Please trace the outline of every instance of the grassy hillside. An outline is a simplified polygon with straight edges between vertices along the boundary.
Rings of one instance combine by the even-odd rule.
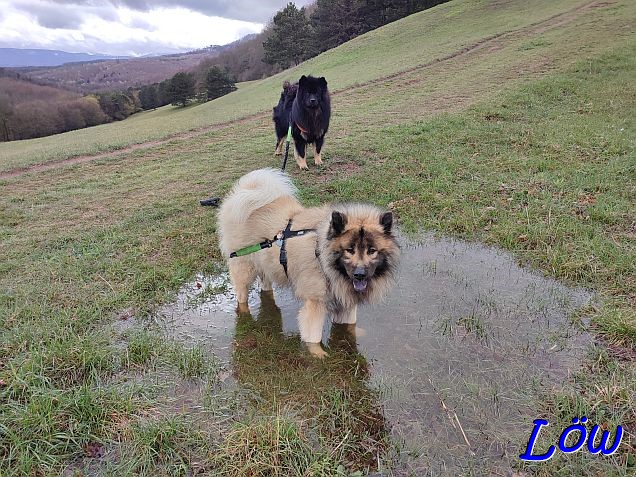
[[[192,129],[204,127],[237,119],[259,112],[268,112],[276,102],[284,79],[297,79],[301,74],[312,73],[327,76],[332,91],[337,91],[423,65],[458,53],[496,35],[526,27],[590,2],[579,0],[539,0],[532,2],[478,0],[456,0],[406,18],[364,35],[278,75],[245,85],[236,92],[209,103],[181,110],[170,107],[137,115],[124,122],[105,125],[54,137],[0,145],[0,172],[25,165],[121,148],[130,144],[158,139]],[[529,50],[518,51],[514,49],[508,51],[507,61],[523,60]],[[479,74],[480,64],[466,74]]]
[[[275,100],[281,79],[307,71],[326,74],[335,90],[352,88],[333,97],[333,125],[326,142],[323,167],[292,173],[306,203],[360,199],[393,208],[406,232],[428,230],[500,246],[546,274],[597,292],[598,301],[580,317],[582,327],[590,318],[597,340],[584,364],[552,389],[537,385],[542,402],[539,413],[560,430],[582,414],[613,429],[620,423],[628,431],[618,454],[601,458],[584,453],[554,457],[547,465],[522,466],[517,458],[526,442],[507,443],[506,436],[492,436],[494,448],[515,447],[509,455],[484,457],[494,468],[476,467],[477,460],[466,462],[465,474],[492,474],[495,470],[542,475],[633,475],[636,426],[636,285],[632,269],[636,260],[635,217],[636,55],[633,33],[636,4],[631,2],[454,1],[367,34],[279,77],[247,85],[222,100],[183,110],[164,109],[113,125],[0,147],[4,169],[117,147],[209,125],[265,109]],[[272,344],[267,336],[237,351],[250,357],[242,372],[296,380],[295,392],[273,385],[228,396],[220,393],[215,356],[167,339],[152,323],[153,306],[173,300],[179,287],[198,273],[216,273],[220,266],[213,212],[198,206],[199,198],[223,194],[241,173],[278,162],[268,115],[123,151],[117,156],[0,179],[0,471],[1,476],[70,475],[85,464],[89,475],[214,475],[359,475],[379,465],[395,466],[397,475],[425,475],[426,468],[409,469],[409,457],[378,431],[374,398],[347,380],[364,365],[336,354],[324,363],[308,360],[301,349],[284,349],[265,367],[257,360]],[[181,391],[194,382],[203,390],[191,404],[179,401]],[[134,313],[137,325],[121,333],[119,324]],[[431,65],[390,77],[415,63]],[[248,452],[243,444],[258,441],[258,452]],[[105,459],[94,458],[103,445],[110,452]]]

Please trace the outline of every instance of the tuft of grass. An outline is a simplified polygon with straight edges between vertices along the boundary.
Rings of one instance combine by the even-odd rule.
[[[169,359],[176,367],[181,376],[188,379],[195,378],[201,378],[214,373],[218,372],[218,363],[214,360],[209,358],[208,354],[199,346],[195,346],[190,348],[186,348],[176,343]]]
[[[74,390],[68,391],[41,388],[23,401],[10,400],[4,391],[0,396],[0,468],[6,477],[42,474],[55,475],[59,468],[60,460],[70,460],[83,457],[85,446],[90,443],[107,441],[125,430],[121,425],[132,411],[142,403],[135,396],[83,386]]]
[[[161,346],[158,345],[159,341],[159,337],[155,334],[151,333],[146,330],[136,330],[127,336],[126,360],[130,364],[141,366],[145,366],[158,356],[161,351]]]
[[[348,475],[328,453],[312,444],[312,438],[308,435],[307,430],[300,427],[295,419],[288,418],[283,414],[279,413],[273,416],[264,417],[248,422],[237,423],[227,433],[221,446],[215,449],[211,462],[217,476],[239,476],[266,475],[274,477],[311,476],[343,476]]]
[[[111,475],[140,476],[157,476],[184,477],[192,474],[195,456],[202,455],[206,444],[205,439],[200,431],[184,418],[173,417],[165,418],[140,420],[132,425],[131,430],[130,442],[122,449],[122,457],[118,463],[111,465],[109,471]]]
[[[187,346],[161,334],[144,329],[136,329],[126,334],[127,345],[125,358],[128,364],[132,364],[141,368],[145,368],[152,364],[156,366],[173,367],[182,378],[188,379],[208,377],[217,374],[219,367],[219,362],[199,345]]]

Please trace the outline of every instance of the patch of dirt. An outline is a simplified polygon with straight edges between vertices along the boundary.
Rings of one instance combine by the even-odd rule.
[[[622,346],[618,344],[612,343],[606,343],[610,355],[619,360],[629,362],[636,362],[636,347],[631,346],[627,345]]]
[[[450,54],[396,73],[338,90],[332,92],[332,96],[338,96],[375,85],[384,83],[390,80],[403,77],[438,64],[481,51],[495,51],[504,47],[506,42],[545,32],[551,28],[560,27],[573,21],[586,11],[590,9],[611,6],[611,2],[592,1],[578,6],[570,10],[555,15],[546,19],[518,29],[504,32],[489,36],[473,44],[460,49]],[[90,155],[77,156],[62,160],[28,166],[0,172],[0,180],[12,178],[28,173],[45,171],[96,160],[114,157],[143,149],[147,149],[166,144],[175,140],[190,139],[211,132],[269,117],[271,112],[267,110],[245,117],[172,135],[162,139],[131,145],[114,151]]]
[[[319,176],[320,180],[326,183],[331,181],[334,176],[347,177],[358,173],[362,168],[361,164],[349,161],[345,161],[341,158],[336,157],[332,159],[328,169],[322,170]]]

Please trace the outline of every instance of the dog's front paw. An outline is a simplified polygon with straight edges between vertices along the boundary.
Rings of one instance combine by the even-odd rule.
[[[314,159],[315,165],[319,166],[323,164],[323,162],[321,158],[321,154],[319,153],[317,154],[316,154]]]
[[[244,316],[249,315],[251,314],[248,303],[243,303],[239,302],[236,311],[239,316]]]
[[[328,357],[328,353],[322,349],[321,344],[319,343],[305,343],[306,346],[310,354],[315,357],[319,359],[323,359],[327,357]]]

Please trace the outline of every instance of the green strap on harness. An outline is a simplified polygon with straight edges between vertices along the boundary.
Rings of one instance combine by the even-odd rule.
[[[230,254],[230,258],[235,258],[251,254],[270,247],[275,243],[281,247],[280,254],[280,262],[287,275],[287,262],[286,243],[287,239],[304,235],[311,232],[316,232],[316,229],[306,229],[291,231],[292,219],[290,219],[285,229],[276,235],[273,239],[269,239],[259,243],[242,248]]]
[[[292,126],[290,123],[288,130],[286,141],[288,143],[290,143],[292,138]]]
[[[229,258],[233,258],[248,255],[257,252],[266,248],[271,248],[273,241],[267,239],[266,241],[243,248],[231,253]]]

